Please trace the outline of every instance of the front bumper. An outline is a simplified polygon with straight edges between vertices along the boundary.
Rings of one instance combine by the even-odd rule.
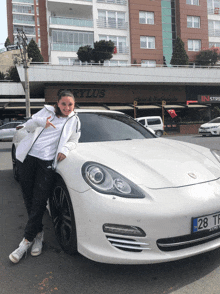
[[[137,199],[124,199],[120,197],[100,194],[93,190],[89,190],[84,193],[77,193],[76,191],[69,189],[70,194],[72,201],[75,215],[77,231],[78,249],[79,253],[94,261],[107,263],[130,264],[144,264],[164,262],[181,259],[209,251],[214,249],[220,247],[220,237],[210,240],[205,243],[198,242],[186,248],[181,248],[177,250],[166,251],[159,249],[157,244],[161,239],[174,238],[191,234],[191,218],[214,213],[220,210],[220,181],[215,182],[202,184],[180,188],[155,190],[153,198]],[[103,224],[114,224],[128,226],[134,226],[142,229],[146,234],[146,236],[140,237],[103,232]]]

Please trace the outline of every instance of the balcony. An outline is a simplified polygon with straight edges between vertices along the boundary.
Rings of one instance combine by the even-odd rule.
[[[97,20],[97,27],[100,28],[107,28],[125,30],[128,28],[128,23],[123,20],[122,21],[114,19],[109,20],[100,18],[100,19]]]
[[[120,54],[128,54],[129,52],[129,47],[127,46],[116,46],[117,53]]]
[[[29,3],[34,4],[34,0],[12,0],[12,3]]]
[[[66,51],[73,52],[77,52],[80,47],[84,45],[67,44],[63,43],[51,43],[51,51],[61,51],[68,52]]]
[[[209,37],[220,37],[220,30],[218,29],[214,30],[216,29],[209,29],[208,32]]]
[[[220,8],[218,7],[214,7],[216,8],[208,8],[208,14],[220,15]]]
[[[70,26],[87,27],[93,27],[93,20],[85,19],[68,18],[64,17],[50,17],[50,24],[59,25]]]
[[[127,5],[127,1],[125,0],[97,0],[97,3],[102,3],[111,4],[126,5]]]

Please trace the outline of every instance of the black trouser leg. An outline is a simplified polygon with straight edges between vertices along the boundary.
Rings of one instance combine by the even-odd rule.
[[[24,169],[28,162],[34,170],[34,178],[32,170],[30,173],[30,178],[26,171],[24,172],[29,180],[25,179],[23,183],[21,183],[24,196],[25,203],[27,208],[29,218],[26,226],[25,231],[24,237],[30,242],[34,239],[38,232],[42,232],[43,226],[42,221],[44,213],[46,209],[47,201],[51,194],[52,189],[54,181],[54,172],[51,167],[53,161],[44,161],[33,157],[29,155],[23,164]],[[28,171],[30,168],[28,166]],[[31,190],[30,192],[29,187]]]

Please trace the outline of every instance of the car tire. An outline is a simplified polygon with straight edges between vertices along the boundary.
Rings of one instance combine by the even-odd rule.
[[[12,151],[12,158],[13,172],[13,176],[16,181],[19,181],[18,168],[16,162],[16,149],[14,145],[13,144]]]
[[[159,130],[155,131],[155,134],[159,137],[161,137],[163,135],[163,131]]]
[[[52,195],[49,200],[51,217],[52,217],[52,221],[54,226],[55,232],[56,237],[62,249],[68,254],[72,255],[77,253],[77,238],[75,220],[74,213],[71,201],[68,190],[64,182],[61,178],[57,178]]]

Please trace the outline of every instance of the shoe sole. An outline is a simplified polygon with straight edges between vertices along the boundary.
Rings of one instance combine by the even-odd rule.
[[[33,256],[37,256],[41,254],[42,252],[42,250],[38,252],[31,252],[32,257]]]
[[[9,256],[9,259],[14,263],[18,263],[20,261],[16,259],[15,259],[11,253]]]

